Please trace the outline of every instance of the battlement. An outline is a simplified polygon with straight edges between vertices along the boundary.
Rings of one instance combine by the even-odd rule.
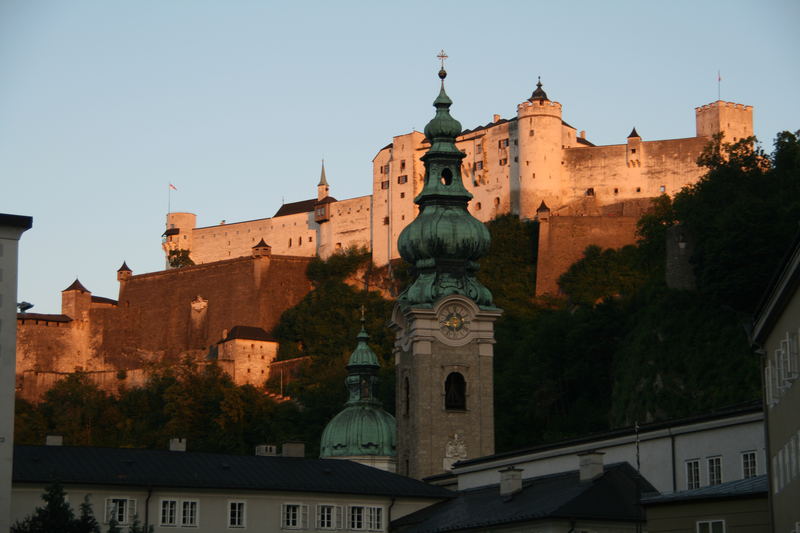
[[[696,114],[700,114],[712,110],[716,108],[723,108],[734,109],[748,112],[752,113],[753,107],[748,105],[731,102],[723,101],[719,100],[719,101],[714,102],[695,108]]]
[[[524,101],[517,106],[518,117],[542,115],[546,115],[561,118],[562,114],[562,105],[558,102],[546,100],[537,100],[533,101]]]
[[[736,141],[753,135],[753,106],[719,100],[714,102],[695,108],[696,120],[696,136],[712,136],[719,133],[724,133],[727,141]]]

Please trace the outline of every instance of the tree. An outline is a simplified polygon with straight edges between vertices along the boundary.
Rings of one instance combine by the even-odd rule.
[[[46,506],[37,508],[32,515],[21,521],[16,522],[11,528],[11,533],[51,533],[55,532],[72,533],[100,533],[100,528],[93,516],[92,509],[87,497],[81,505],[81,517],[76,519],[73,510],[65,498],[65,493],[60,484],[56,482],[48,486],[42,496]]]
[[[175,249],[169,251],[168,256],[168,263],[171,268],[182,268],[182,267],[195,265],[194,261],[190,258],[190,251],[185,249]]]

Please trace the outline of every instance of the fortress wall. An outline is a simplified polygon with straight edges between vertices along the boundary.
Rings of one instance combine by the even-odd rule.
[[[331,219],[325,224],[330,224],[333,241],[329,254],[355,246],[370,249],[371,233],[370,229],[371,207],[371,199],[369,195],[336,202],[331,205]],[[323,258],[328,257],[323,254]]]
[[[304,272],[311,258],[280,256],[256,258],[248,257],[130,277],[120,296],[121,314],[107,320],[100,326],[105,332],[99,349],[106,354],[121,353],[133,346],[145,352],[162,351],[168,360],[187,350],[204,349],[222,338],[223,331],[237,325],[257,326],[269,331],[274,327],[283,311],[299,302],[311,288]]]
[[[271,341],[240,339],[233,339],[219,345],[218,362],[231,377],[236,385],[251,384],[255,386],[261,386],[269,377],[271,364],[277,355],[278,343]]]
[[[462,161],[462,178],[465,188],[475,196],[469,204],[469,211],[476,218],[484,222],[511,211],[510,177],[513,169],[515,170],[514,159],[517,155],[516,130],[511,131],[510,126],[511,122],[496,124],[473,133],[469,133],[459,138],[456,143],[457,147],[468,155]],[[480,161],[484,167],[480,170],[474,166]]]
[[[584,249],[591,244],[606,248],[620,248],[626,245],[635,243],[636,223],[639,217],[591,216],[553,216],[546,220],[540,221],[539,246],[537,264],[536,295],[558,294],[559,290],[557,280],[572,264],[582,258]]]
[[[70,372],[44,371],[36,371],[30,370],[23,373],[17,372],[16,388],[20,397],[28,401],[35,402],[42,398],[46,392],[58,382],[70,376]],[[89,381],[95,384],[101,389],[112,394],[118,393],[121,388],[143,387],[147,383],[148,373],[145,369],[134,369],[121,373],[117,370],[110,370],[91,372],[86,373]]]
[[[80,343],[77,339],[87,328],[86,324],[75,321],[67,322],[51,322],[42,320],[18,319],[17,324],[17,346],[16,369],[17,374],[28,371],[47,370],[66,372],[74,371],[76,367],[84,367],[84,354],[78,354],[78,347]]]
[[[299,213],[276,218],[267,218],[250,221],[198,228],[192,230],[192,258],[196,264],[201,264],[251,255],[252,248],[262,238],[271,246],[273,253],[283,255],[312,256],[316,254],[318,225],[314,222],[313,213]]]
[[[578,198],[585,195],[589,188],[593,189],[596,200],[599,204],[607,204],[625,199],[654,197],[664,193],[673,195],[686,185],[696,182],[703,172],[695,162],[710,139],[704,137],[658,141],[640,141],[637,153],[631,153],[629,145],[569,148],[564,150],[564,165],[569,185],[561,194],[566,198]]]

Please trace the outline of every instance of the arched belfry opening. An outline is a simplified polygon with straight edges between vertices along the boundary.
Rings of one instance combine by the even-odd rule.
[[[445,381],[445,409],[450,410],[466,410],[466,382],[463,376],[457,372],[452,372],[447,377]]]

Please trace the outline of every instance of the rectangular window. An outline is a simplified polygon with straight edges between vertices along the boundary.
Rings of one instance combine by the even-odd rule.
[[[507,137],[506,139],[500,140],[498,142],[498,147],[501,148],[508,147],[509,145],[509,140]]]
[[[229,504],[229,512],[228,527],[234,528],[245,527],[245,502],[241,501],[231,501]]]
[[[482,152],[482,145],[480,144],[476,144],[475,153],[477,154],[481,154]]]
[[[389,174],[390,172],[390,166],[391,165],[387,164],[383,167],[383,173],[385,174]]]
[[[741,453],[742,461],[742,475],[744,479],[745,479],[757,476],[756,457],[756,451],[747,451]]]
[[[696,532],[699,533],[725,533],[725,524],[724,520],[711,520],[709,521],[699,521],[695,524],[697,525]]]
[[[717,456],[718,457],[711,457],[707,459],[708,467],[708,475],[709,485],[718,485],[722,483],[722,476],[721,457]]]
[[[381,182],[381,189],[385,190],[389,188],[389,180],[386,180]]]
[[[406,166],[406,164],[405,160],[401,160],[400,167],[400,171],[405,170]]]
[[[177,525],[177,500],[161,500],[161,504],[160,525],[165,526],[173,526]]]
[[[383,531],[383,508],[379,507],[371,507],[367,509],[367,528],[371,531]]]
[[[507,165],[508,160],[506,159],[508,158],[504,158],[499,160],[499,164],[500,166],[504,166]]]
[[[328,504],[321,504],[317,506],[317,529],[342,529],[342,507]]]
[[[400,184],[403,184],[407,182],[408,180],[408,179],[407,175],[403,175],[399,176],[397,181],[399,185]]]
[[[132,499],[115,497],[106,499],[105,523],[109,523],[113,519],[117,524],[126,525],[130,523],[136,515],[136,500]]]
[[[365,508],[362,506],[351,506],[349,515],[348,526],[351,529],[364,529],[364,514]]]
[[[686,485],[687,490],[696,489],[700,487],[700,477],[699,460],[695,460],[686,461]]]
[[[301,529],[306,527],[307,521],[307,513],[308,509],[306,505],[296,504],[283,504],[281,522],[282,527],[288,529]]]
[[[483,162],[481,161],[479,161],[474,163],[474,169],[477,170],[482,170],[483,168]]]
[[[197,526],[198,520],[198,502],[193,500],[182,501],[181,526]]]

